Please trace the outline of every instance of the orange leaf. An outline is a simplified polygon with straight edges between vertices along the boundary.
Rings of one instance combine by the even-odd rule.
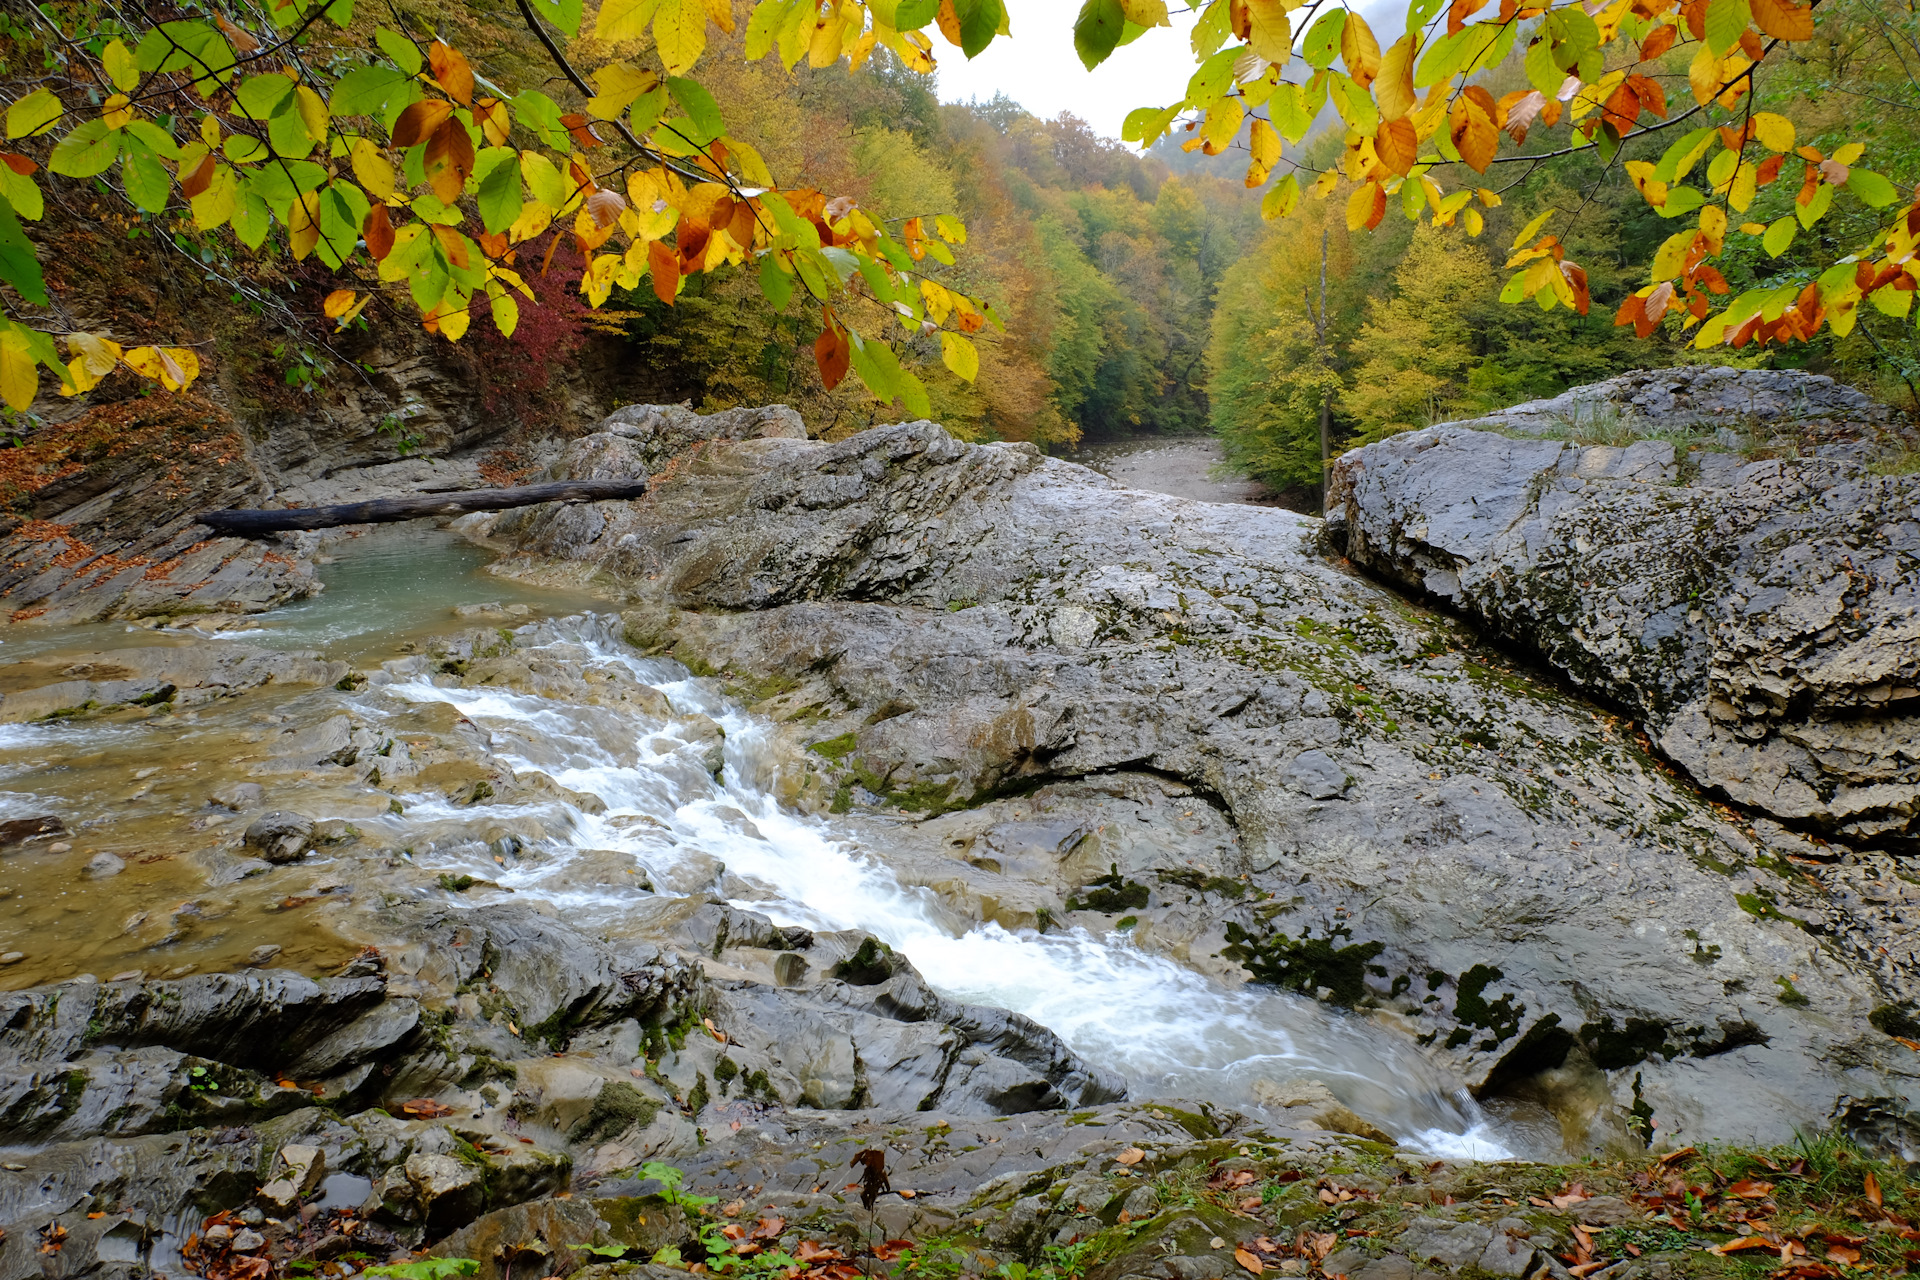
[[[1117,1162],[1129,1167],[1139,1164],[1145,1157],[1144,1151],[1137,1147],[1129,1147],[1115,1157]]]
[[[475,157],[471,139],[464,125],[449,116],[434,131],[428,141],[423,163],[425,173],[436,197],[450,206],[458,200],[473,169]]]
[[[1497,107],[1488,92],[1478,86],[1466,86],[1455,100],[1450,112],[1450,138],[1464,161],[1477,172],[1485,173],[1497,150],[1499,131],[1494,122]]]
[[[1876,1207],[1881,1207],[1883,1203],[1883,1195],[1877,1177],[1869,1170],[1864,1176],[1863,1183],[1864,1192],[1869,1202]]]
[[[351,309],[356,299],[356,292],[350,289],[334,290],[323,302],[323,314],[329,319],[337,319]]]
[[[1375,138],[1375,149],[1381,161],[1391,172],[1404,176],[1409,173],[1417,158],[1419,141],[1417,129],[1410,119],[1402,118],[1385,121],[1380,125]]]
[[[936,22],[939,30],[949,43],[959,47],[963,46],[963,39],[961,26],[954,0],[940,0],[936,15]]]
[[[653,289],[662,302],[672,306],[677,293],[680,277],[679,257],[674,250],[663,242],[656,240],[648,244],[648,260]]]
[[[560,116],[560,123],[568,129],[574,142],[585,150],[604,144],[602,139],[594,132],[587,117],[578,113],[569,113]]]
[[[1650,61],[1658,58],[1670,49],[1676,41],[1678,30],[1676,26],[1664,24],[1655,28],[1641,44],[1638,58],[1642,61]]]
[[[429,64],[434,78],[447,93],[462,104],[471,105],[475,80],[465,56],[442,41],[436,40],[428,49]]]
[[[15,153],[0,153],[0,163],[4,163],[12,171],[22,176],[29,176],[38,170],[38,165],[27,156]]]
[[[846,330],[829,317],[829,322],[815,342],[816,362],[825,388],[831,392],[844,378],[850,366],[851,344]]]
[[[1755,21],[1766,34],[1777,39],[1792,41],[1810,40],[1814,33],[1812,6],[1795,4],[1792,0],[1750,0],[1750,10]]]
[[[1631,87],[1640,100],[1643,109],[1658,118],[1666,118],[1668,111],[1664,89],[1654,80],[1644,75],[1635,74],[1628,77],[1626,84]]]
[[[1237,1263],[1253,1275],[1258,1276],[1264,1273],[1264,1265],[1261,1259],[1250,1251],[1244,1248],[1237,1248],[1234,1252],[1234,1257]],[[1469,4],[1475,0],[1468,0]]]
[[[393,248],[395,239],[387,207],[377,203],[370,210],[363,232],[369,252],[376,261],[383,260]]]
[[[181,178],[180,183],[182,194],[190,200],[197,197],[209,189],[216,170],[216,161],[213,154],[207,154],[191,173]]]
[[[424,99],[405,108],[395,122],[391,136],[393,146],[401,148],[411,147],[426,139],[451,117],[453,108],[451,103],[440,99]]]
[[[430,1099],[417,1098],[402,1104],[401,1109],[404,1114],[418,1118],[431,1119],[443,1117],[453,1113],[453,1108]]]

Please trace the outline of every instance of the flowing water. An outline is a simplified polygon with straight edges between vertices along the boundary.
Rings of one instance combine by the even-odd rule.
[[[659,906],[660,898],[609,867],[608,855],[631,855],[654,882],[725,885],[744,905],[787,925],[867,931],[905,953],[933,986],[950,997],[1017,1010],[1052,1028],[1081,1054],[1125,1073],[1133,1095],[1195,1098],[1248,1107],[1259,1083],[1311,1075],[1409,1145],[1438,1155],[1489,1158],[1542,1154],[1555,1145],[1548,1125],[1489,1118],[1401,1032],[1284,992],[1221,985],[1111,933],[1014,931],[977,922],[927,889],[905,886],[888,870],[885,824],[807,816],[777,802],[784,752],[771,729],[672,661],[641,657],[618,640],[618,619],[601,612],[551,616],[580,602],[474,576],[483,557],[450,541],[411,535],[372,540],[324,571],[325,596],[259,617],[240,637],[256,643],[320,647],[333,656],[392,654],[406,636],[448,630],[448,605],[487,600],[518,602],[549,619],[520,628],[515,647],[583,671],[602,670],[655,687],[673,707],[665,721],[616,706],[559,701],[400,668],[377,672],[364,690],[305,692],[309,718],[346,705],[402,734],[406,726],[453,714],[487,733],[494,755],[519,774],[537,772],[606,806],[598,813],[557,796],[472,807],[397,781],[401,814],[340,791],[335,815],[428,874],[475,876],[472,900],[545,898],[572,921],[616,927]],[[0,816],[101,806],[109,789],[59,784],[80,759],[116,773],[150,755],[190,771],[198,754],[216,768],[222,722],[195,729],[146,721],[14,727],[0,743]],[[51,930],[56,899],[35,893],[34,902],[0,901],[0,949],[22,946],[20,928]],[[111,882],[116,920],[130,891],[164,898],[207,869],[204,856],[189,868]],[[201,964],[228,964],[260,935],[243,928],[209,930]],[[243,916],[307,898],[249,903],[244,881],[216,893],[213,913]],[[701,760],[703,716],[725,729],[725,768],[717,780]],[[272,690],[233,700],[257,720]],[[168,820],[181,829],[185,807],[151,815],[155,836]],[[57,908],[65,921],[88,909],[79,899]],[[69,881],[58,898],[84,891]]]

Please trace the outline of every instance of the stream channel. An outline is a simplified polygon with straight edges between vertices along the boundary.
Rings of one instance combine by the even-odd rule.
[[[1399,1031],[1286,992],[1222,985],[1111,932],[1008,930],[896,879],[887,866],[887,819],[810,816],[780,804],[780,774],[793,757],[776,730],[673,661],[642,656],[619,640],[620,622],[603,600],[511,584],[485,574],[486,553],[445,532],[398,525],[334,545],[323,594],[220,631],[221,638],[347,660],[370,677],[359,689],[269,686],[182,712],[140,709],[87,719],[0,727],[0,819],[59,813],[72,835],[61,845],[0,860],[0,953],[22,953],[0,972],[0,986],[237,968],[263,942],[285,948],[275,963],[317,974],[338,966],[355,944],[351,897],[406,893],[461,902],[544,900],[572,924],[619,930],[658,911],[671,893],[721,894],[784,925],[867,931],[902,951],[943,995],[1018,1011],[1053,1029],[1077,1051],[1126,1075],[1132,1096],[1206,1099],[1244,1109],[1257,1104],[1260,1083],[1311,1075],[1407,1146],[1439,1156],[1484,1159],[1559,1155],[1557,1127],[1544,1117],[1486,1113]],[[479,805],[449,799],[444,777],[428,770],[369,789],[359,775],[322,783],[262,756],[261,741],[314,730],[343,714],[403,741],[410,728],[465,723],[515,775],[545,774],[558,788]],[[654,687],[673,710],[665,720],[619,704],[576,703],[464,683],[407,654],[426,637],[476,625],[451,610],[485,601],[513,607],[514,646],[592,680],[596,671]],[[351,822],[364,838],[268,876],[248,868],[236,819],[206,800],[220,786],[248,780],[265,784],[265,806]],[[44,667],[134,645],[206,643],[200,633],[114,625],[3,633],[0,681],[22,661]],[[723,728],[725,766],[717,779],[702,762],[701,716]],[[609,865],[608,850],[643,869],[657,893]],[[103,851],[126,865],[103,877],[83,869]],[[440,886],[463,875],[478,882],[458,896]],[[289,895],[294,871],[314,883]]]

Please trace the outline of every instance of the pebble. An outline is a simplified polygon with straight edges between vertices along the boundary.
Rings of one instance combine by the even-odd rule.
[[[282,952],[283,948],[280,944],[263,944],[250,951],[246,959],[246,965],[253,967],[258,967],[266,964],[271,961]]]
[[[233,1239],[234,1233],[232,1228],[224,1224],[217,1224],[206,1229],[202,1239],[209,1244],[221,1244]]]
[[[0,955],[0,965],[11,965],[23,961],[26,957],[25,952],[11,951]]]
[[[72,848],[71,843],[62,841],[63,842],[56,842],[48,846],[48,852],[56,854],[69,852]]]
[[[159,772],[159,767],[149,767],[134,771],[133,778],[137,781],[146,779]]]
[[[170,978],[177,978],[192,972],[197,966],[193,964],[181,965],[169,971],[167,975]]]
[[[138,981],[144,977],[144,971],[139,969],[132,969],[114,975],[107,980],[111,982]]]
[[[24,1165],[16,1163],[6,1163],[0,1167],[9,1172],[22,1172],[28,1167]]]
[[[248,1253],[255,1252],[265,1247],[266,1241],[264,1237],[260,1232],[248,1228],[240,1231],[233,1236],[232,1247],[236,1252]]]
[[[110,853],[102,852],[89,860],[84,869],[85,873],[96,879],[108,878],[118,874],[125,869],[126,864],[123,859]]]

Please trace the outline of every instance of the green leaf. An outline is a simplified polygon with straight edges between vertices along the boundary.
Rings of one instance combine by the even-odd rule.
[[[121,134],[118,130],[110,130],[103,119],[95,118],[84,122],[72,130],[56,144],[49,158],[48,167],[52,172],[72,177],[89,177],[105,171],[119,155]]]
[[[1834,195],[1835,188],[1828,183],[1822,182],[1817,185],[1813,196],[1806,205],[1796,205],[1794,214],[1804,228],[1811,228],[1830,208]]]
[[[583,0],[530,0],[536,13],[550,21],[571,39],[578,34],[582,22],[584,9]]]
[[[1301,196],[1297,174],[1289,172],[1273,184],[1261,201],[1261,214],[1264,219],[1273,220],[1288,216],[1298,204]]]
[[[1543,34],[1530,45],[1525,56],[1524,67],[1529,83],[1550,100],[1556,96],[1567,75],[1555,62],[1550,41]],[[1416,77],[1416,87],[1431,83],[1439,77],[1424,80],[1420,77],[1426,75],[1424,60],[1421,71]]]
[[[125,126],[126,141],[130,143],[137,139],[139,144],[162,158],[171,160],[179,158],[180,147],[172,135],[151,121],[143,119],[136,119]]]
[[[644,137],[653,130],[658,123],[670,100],[669,90],[663,85],[635,99],[629,113],[630,128],[636,137]]]
[[[1864,203],[1872,207],[1883,207],[1894,202],[1898,197],[1898,192],[1891,182],[1880,174],[1854,167],[1850,171],[1846,184],[1849,190]]]
[[[1447,0],[1411,0],[1407,8],[1407,33],[1417,35],[1445,4]]]
[[[546,145],[564,153],[570,152],[572,146],[570,134],[560,123],[561,110],[551,98],[536,90],[525,90],[513,99],[512,110],[515,120],[541,138]]]
[[[0,199],[6,200],[20,218],[37,222],[44,216],[44,201],[40,189],[31,176],[15,173],[10,166],[0,163]]]
[[[290,95],[287,100],[268,121],[268,137],[270,145],[278,156],[302,160],[312,153],[316,143],[310,135],[293,99]]]
[[[186,70],[193,76],[196,86],[204,85],[209,79],[223,82],[230,76],[235,60],[228,42],[211,24],[199,21],[177,20],[164,23],[148,32],[135,51],[135,63],[140,71],[148,73]]]
[[[1767,228],[1762,238],[1763,247],[1770,257],[1778,257],[1789,248],[1798,233],[1798,226],[1793,216],[1789,215],[1776,221]]]
[[[1119,0],[1085,0],[1073,27],[1075,48],[1084,66],[1090,71],[1101,64],[1111,53],[1119,41],[1125,20]],[[860,349],[855,338],[855,352]]]
[[[267,146],[259,140],[248,135],[235,133],[228,136],[223,142],[222,149],[227,159],[237,164],[246,163],[256,163],[266,158],[269,154]]]
[[[248,187],[243,189],[230,218],[230,225],[241,242],[251,250],[258,250],[264,242],[271,225],[271,215],[265,202],[258,193]]]
[[[1204,111],[1228,92],[1233,82],[1233,65],[1239,53],[1238,47],[1230,47],[1208,57],[1190,79],[1187,89],[1186,106],[1194,110]]]
[[[971,59],[986,48],[994,38],[1007,17],[1003,0],[955,0],[956,13],[960,20],[961,44],[965,56]],[[1076,46],[1078,46],[1078,35],[1076,26]]]
[[[1738,44],[1740,36],[1750,25],[1752,16],[1748,0],[1709,0],[1705,18],[1705,33],[1708,49],[1716,57],[1722,57]]]
[[[376,28],[375,39],[381,49],[408,78],[419,74],[424,64],[424,59],[418,47],[412,40],[401,34],[385,28]]]
[[[1122,140],[1135,143],[1143,148],[1151,147],[1167,130],[1172,120],[1179,110],[1178,106],[1166,108],[1138,108],[1128,113],[1123,122]]]
[[[49,305],[42,274],[31,244],[20,225],[11,203],[0,197],[0,279],[15,289],[22,299],[34,305],[43,306]]]
[[[759,280],[763,294],[776,313],[783,311],[791,297],[794,286],[793,277],[779,267],[776,253],[767,253],[762,257],[759,268]]]
[[[1717,135],[1717,130],[1711,126],[1693,130],[1668,147],[1656,167],[1653,176],[1656,181],[1669,184],[1682,180],[1705,152]]]
[[[1664,218],[1671,219],[1691,213],[1706,203],[1706,195],[1696,187],[1680,185],[1670,188],[1667,200],[1657,211]]]
[[[11,139],[35,134],[62,117],[64,108],[59,98],[46,88],[39,88],[18,100],[8,108],[6,116],[7,137]]]
[[[393,68],[382,66],[361,66],[349,71],[335,82],[330,101],[330,109],[334,116],[374,115],[383,109],[396,88],[407,82],[408,76]]]
[[[148,151],[127,151],[122,160],[121,173],[122,183],[128,196],[136,206],[149,213],[160,213],[167,207],[172,179],[157,158]]]
[[[355,251],[360,229],[365,221],[369,208],[366,196],[354,185],[344,182],[333,182],[322,192],[320,202],[320,237],[315,247],[315,254],[329,267],[338,270]]]
[[[897,31],[918,30],[934,19],[938,9],[938,0],[900,0],[895,10],[893,25]]]
[[[1347,9],[1335,9],[1322,14],[1308,30],[1302,44],[1301,54],[1310,66],[1320,70],[1330,66],[1338,55],[1347,16]]]
[[[511,147],[491,147],[481,151],[476,159],[475,172],[478,181],[477,202],[483,224],[488,232],[497,234],[508,229],[519,216],[522,205],[522,184],[518,153]]]
[[[1196,24],[1191,36],[1191,46],[1196,58],[1210,57],[1219,50],[1231,32],[1230,0],[1213,0]]]
[[[250,76],[240,84],[236,96],[239,105],[244,113],[255,121],[268,121],[294,94],[294,82],[286,76],[278,73]]]
[[[666,86],[673,99],[687,115],[696,130],[692,140],[702,147],[725,134],[725,124],[720,108],[708,90],[696,81],[683,77],[667,77]]]
[[[1579,5],[1553,9],[1546,17],[1542,29],[1547,38],[1554,65],[1567,73],[1580,71],[1583,60],[1597,54],[1600,47],[1600,33],[1597,23]],[[1582,72],[1584,79],[1598,79],[1598,73],[1588,77]]]

